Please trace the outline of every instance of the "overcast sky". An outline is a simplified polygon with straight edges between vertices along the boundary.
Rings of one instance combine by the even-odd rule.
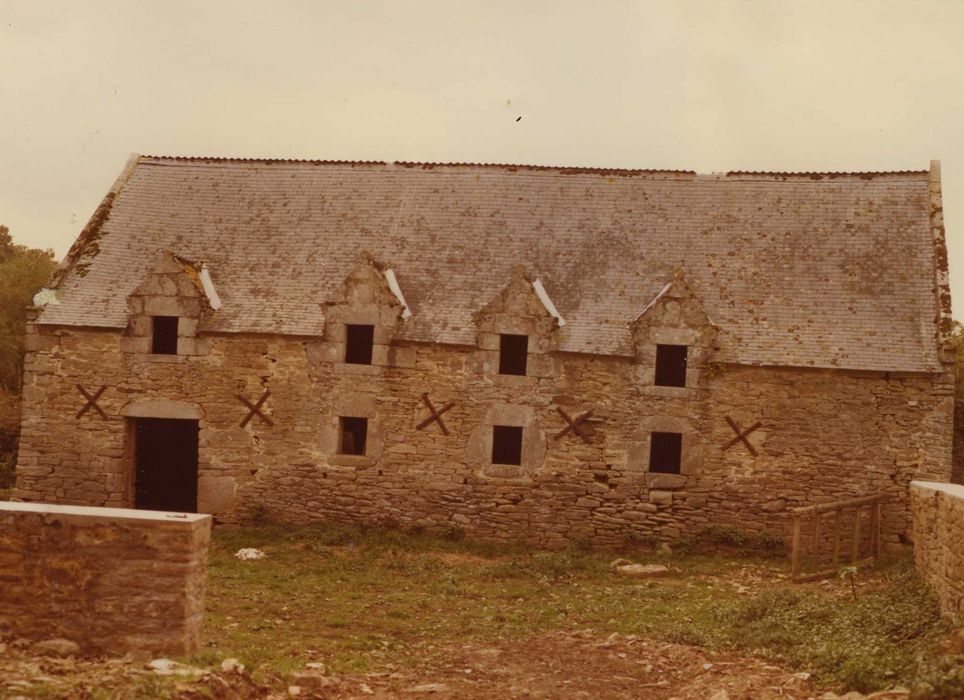
[[[0,13],[0,222],[9,226],[17,242],[64,253],[132,153],[296,158],[495,162],[699,170],[926,170],[931,159],[942,159],[945,208],[955,309],[964,308],[964,114],[964,1],[916,2],[909,0],[766,2],[452,0],[305,2],[182,2],[1,0]]]

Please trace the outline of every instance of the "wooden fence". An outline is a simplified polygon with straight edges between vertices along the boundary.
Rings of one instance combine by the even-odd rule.
[[[879,556],[881,544],[880,531],[882,493],[865,497],[792,509],[793,523],[791,551],[791,577],[795,582],[810,581],[835,575],[842,565],[861,566],[876,560]]]

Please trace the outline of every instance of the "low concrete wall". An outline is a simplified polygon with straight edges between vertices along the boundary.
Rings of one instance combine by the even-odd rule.
[[[199,648],[208,545],[210,541],[211,516],[120,509],[0,502],[0,631],[31,640],[67,639],[77,644],[83,654],[140,652],[150,654],[183,655]]]
[[[940,600],[942,611],[960,621],[964,618],[964,486],[944,483],[913,481],[910,486],[912,518],[912,528],[916,565],[921,576],[933,586]]]

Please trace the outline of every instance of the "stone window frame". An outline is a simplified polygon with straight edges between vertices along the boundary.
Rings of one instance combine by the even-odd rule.
[[[549,352],[549,340],[546,333],[541,329],[539,320],[515,317],[493,317],[478,332],[478,346],[479,370],[497,386],[508,388],[534,388],[540,379],[555,376],[553,360]],[[500,374],[500,355],[502,335],[524,335],[528,337],[526,375]]]
[[[675,416],[652,416],[643,419],[631,438],[631,446],[627,461],[627,471],[639,475],[649,488],[676,490],[683,488],[691,478],[697,478],[702,471],[704,455],[704,443],[701,435],[687,419]],[[649,471],[651,444],[651,436],[652,432],[669,432],[681,434],[680,474],[675,474]]]
[[[334,397],[331,411],[322,421],[320,428],[321,447],[328,465],[335,467],[368,467],[379,463],[384,452],[387,437],[385,427],[379,419],[376,399],[371,396],[352,394]],[[358,417],[367,419],[366,454],[362,455],[340,454],[341,442],[341,417]]]
[[[331,307],[326,321],[324,338],[319,342],[311,344],[308,349],[310,361],[330,363],[336,375],[378,376],[391,367],[415,367],[416,347],[393,344],[398,314],[396,309],[367,305],[360,307],[338,304]],[[373,325],[372,364],[358,364],[345,362],[348,325]]]
[[[181,363],[194,356],[207,355],[210,350],[210,339],[197,337],[200,312],[200,300],[193,298],[167,297],[147,295],[139,295],[129,298],[130,314],[126,333],[120,337],[121,352],[132,355],[142,362],[159,363]],[[156,354],[152,352],[153,334],[153,320],[155,316],[177,317],[177,343],[176,354]]]
[[[703,374],[702,368],[704,355],[700,344],[701,334],[697,329],[655,327],[648,330],[648,343],[641,349],[641,383],[643,392],[648,395],[672,398],[690,396],[698,386]],[[685,386],[662,386],[655,383],[657,352],[658,345],[672,345],[687,346],[687,365],[685,373]]]
[[[492,404],[467,438],[464,455],[466,465],[473,469],[479,478],[486,480],[530,480],[532,475],[544,467],[548,448],[548,441],[539,425],[537,408],[531,406],[503,403]],[[496,425],[521,427],[523,431],[521,465],[492,464],[491,460],[492,454],[494,431]]]

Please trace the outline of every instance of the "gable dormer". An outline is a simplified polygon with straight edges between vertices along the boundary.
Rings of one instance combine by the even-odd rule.
[[[362,253],[346,277],[324,305],[325,328],[323,341],[318,346],[314,359],[335,364],[344,372],[371,373],[380,367],[414,365],[414,349],[393,347],[393,340],[404,321],[412,315],[403,295],[399,282],[393,270],[380,264],[368,253]]]
[[[204,316],[221,307],[208,268],[201,263],[195,263],[166,251],[148,275],[127,299],[128,313],[128,326],[122,341],[122,351],[158,357],[203,355],[208,352],[208,343],[197,337],[198,326]]]
[[[714,351],[719,328],[708,316],[700,300],[686,281],[681,271],[677,271],[658,293],[630,324],[637,360],[640,367],[642,384],[658,393],[674,395],[699,385],[702,374]]]
[[[477,332],[477,346],[480,352],[481,373],[488,375],[507,377],[514,376],[543,377],[552,375],[552,360],[547,354],[554,345],[556,331],[565,323],[540,280],[532,278],[522,266],[515,266],[509,282],[489,303],[474,315]]]

